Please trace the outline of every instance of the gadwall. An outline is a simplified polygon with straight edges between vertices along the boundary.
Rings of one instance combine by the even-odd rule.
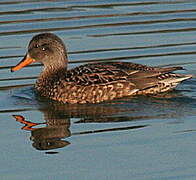
[[[108,62],[90,63],[71,69],[67,69],[68,58],[67,57],[67,52],[64,44],[60,38],[54,34],[50,33],[42,33],[33,37],[29,44],[27,53],[20,63],[11,69],[12,72],[20,69],[34,62],[38,62],[43,63],[44,67],[36,83],[35,88],[41,96],[44,96],[51,99],[65,103],[97,103],[127,96],[140,95],[150,95],[165,92],[173,89],[181,82],[192,77],[191,75],[186,75],[174,73],[172,72],[176,70],[182,70],[182,67],[153,67],[127,62]]]

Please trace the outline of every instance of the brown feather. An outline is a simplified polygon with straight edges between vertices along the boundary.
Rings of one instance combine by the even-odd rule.
[[[176,83],[175,82],[176,79],[184,77],[184,75],[178,75],[171,72],[173,71],[183,69],[180,67],[170,67],[164,68],[150,67],[143,65],[125,62],[106,62],[102,63],[94,63],[80,66],[76,68],[68,70],[66,73],[64,69],[58,71],[51,74],[47,74],[47,78],[40,78],[37,83],[36,87],[40,93],[44,96],[46,96],[58,101],[61,101],[67,103],[98,103],[104,101],[111,100],[117,98],[139,94],[152,94],[166,91],[167,90],[172,89],[180,82]],[[172,81],[168,86],[167,81]]]

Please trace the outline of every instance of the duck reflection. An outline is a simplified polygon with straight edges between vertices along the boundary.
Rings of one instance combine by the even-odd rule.
[[[36,123],[29,121],[25,120],[25,119],[23,116],[19,115],[13,115],[16,119],[16,120],[25,125],[21,128],[24,130],[31,131],[31,135],[30,140],[34,141],[33,142],[32,146],[38,150],[47,150],[61,148],[66,146],[70,144],[68,141],[63,140],[63,138],[69,137],[70,135],[71,134],[69,129],[70,125],[70,121],[66,119],[55,119],[49,120],[49,119],[44,123]],[[40,125],[45,125],[45,127],[37,127]]]
[[[45,122],[41,123],[37,123],[26,120],[23,116],[18,115],[14,115],[17,121],[25,125],[21,129],[31,131],[31,138],[30,138],[33,142],[32,146],[38,150],[48,150],[60,148],[65,147],[71,143],[65,139],[71,136],[76,135],[99,133],[111,131],[119,131],[143,128],[148,126],[147,121],[143,121],[137,125],[126,126],[122,127],[122,122],[145,120],[160,119],[170,119],[184,116],[187,113],[191,113],[195,112],[194,104],[195,100],[181,95],[177,92],[173,92],[168,94],[163,94],[157,97],[142,97],[127,98],[116,100],[116,101],[99,104],[62,104],[57,102],[51,101],[44,99],[39,99],[39,109],[43,114]],[[70,125],[74,126],[74,124],[78,123],[109,123],[119,123],[116,128],[111,128],[99,129],[99,128],[87,131],[75,132],[71,133],[70,129]]]
[[[112,131],[133,129],[146,127],[146,125],[129,126],[123,127],[104,129],[85,131],[73,133],[71,135],[70,128],[70,123],[73,117],[76,119],[74,123],[97,122],[119,122],[131,120],[135,118],[126,116],[122,116],[120,115],[134,110],[130,108],[124,107],[123,108],[123,104],[119,103],[100,104],[78,105],[62,104],[57,102],[49,101],[42,101],[43,103],[40,110],[44,116],[45,122],[41,123],[37,123],[26,120],[24,116],[18,115],[13,115],[16,120],[24,125],[21,129],[23,130],[30,131],[31,135],[30,140],[33,141],[32,146],[38,150],[48,150],[60,148],[65,147],[71,143],[63,139],[75,135],[88,134],[95,133],[99,133],[107,131]]]

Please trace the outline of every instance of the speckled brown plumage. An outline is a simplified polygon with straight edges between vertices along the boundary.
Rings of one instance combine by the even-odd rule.
[[[56,35],[49,33],[44,33],[36,36],[32,39],[29,45],[28,52],[24,59],[16,66],[11,71],[15,71],[25,66],[30,63],[25,64],[27,58],[30,62],[38,61],[44,64],[44,68],[37,81],[35,86],[40,95],[59,101],[66,103],[96,103],[126,96],[141,94],[156,94],[170,90],[174,88],[182,81],[191,78],[191,75],[184,75],[173,73],[173,71],[183,69],[180,67],[169,67],[163,68],[153,67],[127,62],[110,62],[94,63],[82,65],[73,69],[67,70],[67,53],[62,41]]]

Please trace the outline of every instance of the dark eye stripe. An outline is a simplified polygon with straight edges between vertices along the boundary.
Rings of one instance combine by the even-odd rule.
[[[41,46],[38,44],[37,44],[33,47],[37,48],[42,47],[42,50],[45,51],[46,50],[46,46],[48,46],[48,44],[46,43],[42,44]]]
[[[44,46],[48,46],[47,42],[46,44],[45,42],[43,45],[42,43],[42,48]]]

